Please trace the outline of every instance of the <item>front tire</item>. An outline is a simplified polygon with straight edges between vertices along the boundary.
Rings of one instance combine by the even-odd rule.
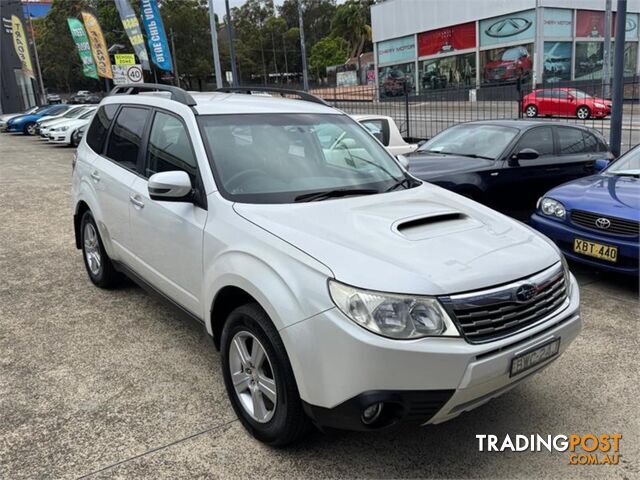
[[[81,240],[83,257],[86,269],[90,279],[95,285],[101,288],[107,289],[115,287],[119,282],[120,278],[118,273],[114,268],[101,240],[98,228],[91,212],[87,210],[84,214],[81,220]]]
[[[590,109],[586,106],[581,106],[577,108],[576,113],[576,117],[581,120],[585,120],[590,118],[591,114]]]
[[[311,422],[304,412],[291,366],[281,338],[266,313],[255,302],[237,308],[230,313],[224,325],[221,340],[221,351],[223,375],[227,392],[233,408],[243,425],[256,439],[273,446],[282,446],[295,442],[304,436]]]
[[[36,129],[35,122],[28,122],[24,127],[23,134],[32,136],[36,134]]]
[[[528,105],[525,110],[525,115],[530,118],[533,118],[537,116],[538,114],[538,110],[536,106],[534,105]]]

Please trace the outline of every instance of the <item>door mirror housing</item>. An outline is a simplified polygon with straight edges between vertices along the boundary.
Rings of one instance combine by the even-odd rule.
[[[148,189],[151,200],[162,201],[187,202],[193,202],[193,187],[189,175],[183,171],[168,171],[157,173],[151,176],[148,181]]]
[[[594,163],[594,171],[596,172],[600,172],[609,166],[610,162],[609,160],[605,158],[600,158],[602,159],[597,159]]]
[[[408,170],[409,166],[409,162],[408,158],[405,155],[399,154],[396,157],[396,158],[402,167],[406,170]]]
[[[518,152],[511,155],[509,162],[509,166],[519,166],[519,160],[531,160],[535,159],[539,157],[539,153],[535,150],[530,148],[524,148]]]

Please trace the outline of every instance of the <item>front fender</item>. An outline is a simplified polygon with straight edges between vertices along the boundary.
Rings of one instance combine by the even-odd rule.
[[[209,305],[209,310],[205,316],[205,321],[208,332],[213,335],[213,323],[225,319],[212,319],[211,311],[217,294],[225,287],[232,286],[242,289],[254,298],[268,314],[277,330],[281,329],[310,317],[333,306],[328,294],[326,280],[333,275],[330,271],[310,258],[300,260],[297,255],[306,255],[296,249],[294,256],[277,249],[264,248],[260,255],[247,250],[235,250],[223,252],[213,263],[204,262],[208,266],[205,272],[205,305]]]

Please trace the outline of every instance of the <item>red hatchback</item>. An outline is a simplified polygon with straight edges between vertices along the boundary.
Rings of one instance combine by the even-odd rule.
[[[553,89],[538,89],[525,96],[522,103],[523,113],[528,117],[535,117],[539,115],[552,116],[576,117],[583,120],[590,118],[603,118],[611,114],[611,101],[597,97],[593,97],[582,91],[571,88],[555,88]]]

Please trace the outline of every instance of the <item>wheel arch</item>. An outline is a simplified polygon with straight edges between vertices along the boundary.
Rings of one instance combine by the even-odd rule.
[[[75,210],[73,219],[74,223],[74,228],[76,248],[81,249],[82,248],[81,239],[81,230],[80,232],[81,222],[82,218],[86,211],[91,211],[88,205],[83,199],[77,202]]]

